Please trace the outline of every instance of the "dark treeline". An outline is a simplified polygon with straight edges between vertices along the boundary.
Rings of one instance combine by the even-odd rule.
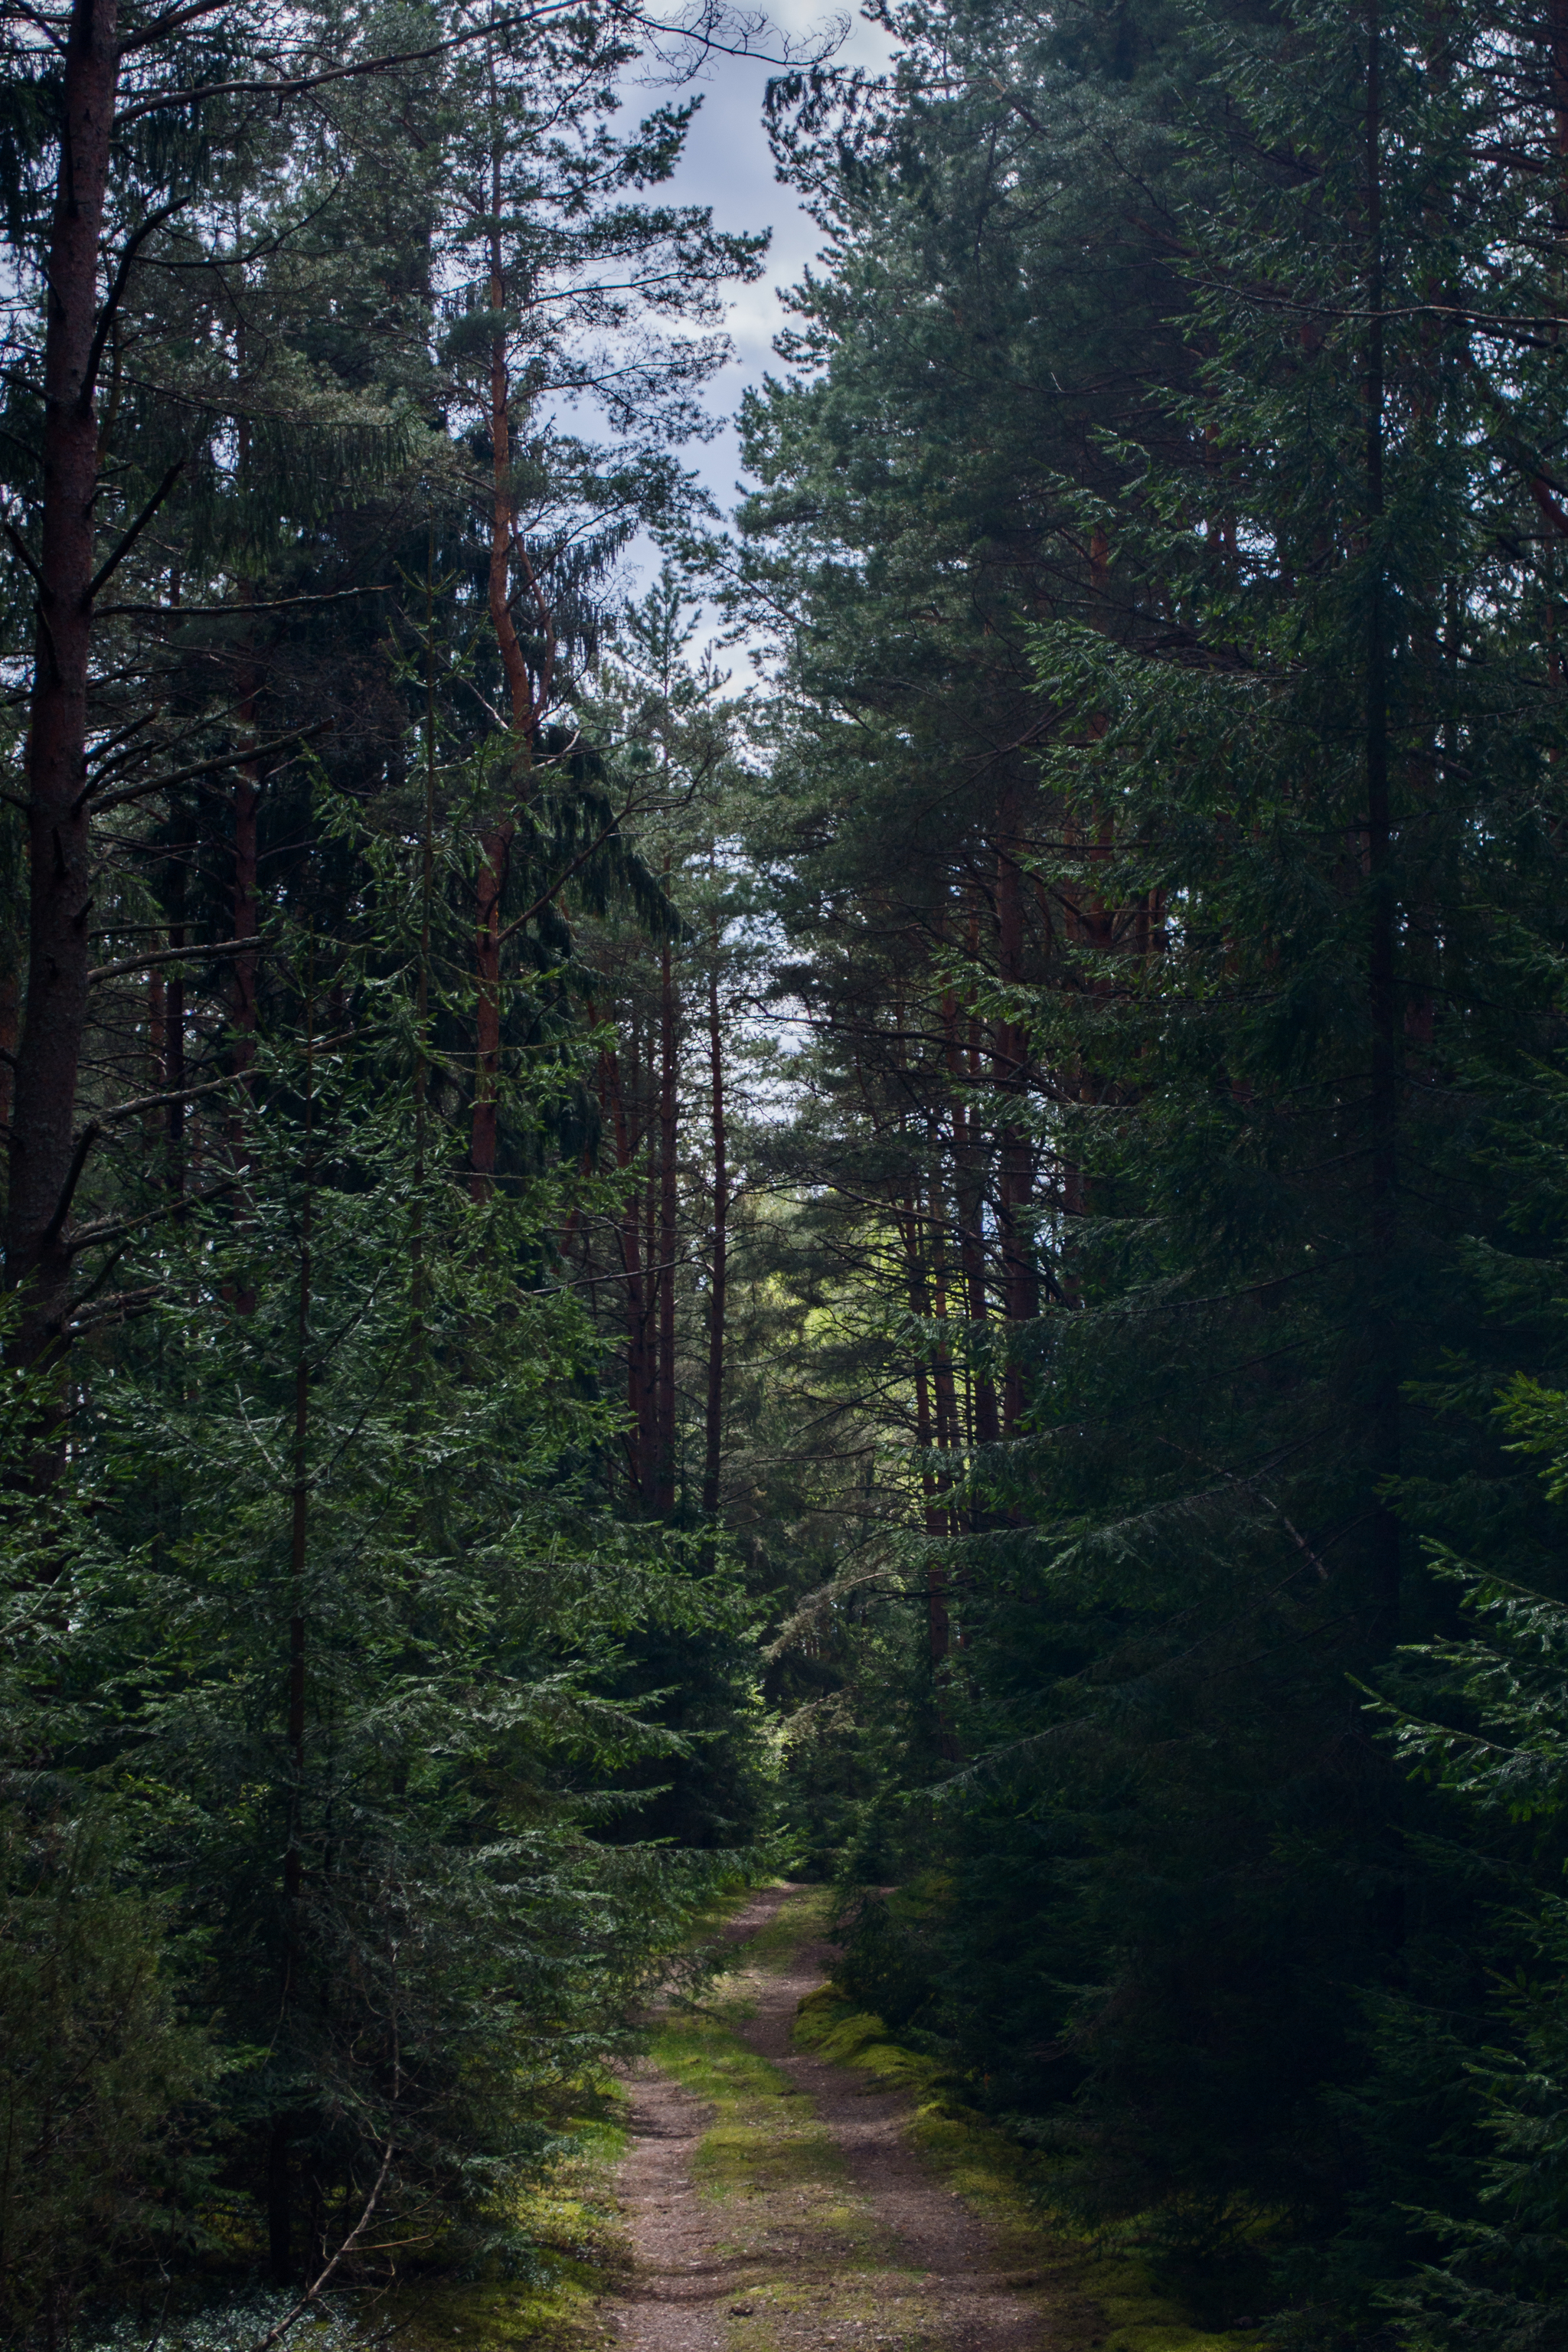
[[[829,1676],[795,1753],[809,1826],[862,1901],[847,1979],[1037,2152],[1044,2192],[1099,2231],[1124,2233],[1216,2325],[1259,2316],[1289,2346],[1547,2347],[1568,2328],[1563,1864],[1563,1230],[1564,384],[1558,345],[1568,273],[1568,12],[1552,5],[953,5],[886,9],[896,61],[879,82],[804,73],[774,86],[776,152],[825,230],[826,264],[796,295],[790,375],[752,400],[740,595],[788,616],[773,785],[752,834],[789,941],[777,982],[805,1022],[801,1115],[767,1142],[796,1203],[792,1278],[825,1312],[803,1366],[868,1451],[832,1582],[795,1620]]]
[[[525,2200],[605,2105],[607,2067],[713,1886],[785,1862],[840,1885],[848,1991],[939,2063],[1065,2224],[1133,2249],[1195,2325],[1304,2352],[1546,2352],[1568,2332],[1568,1396],[1564,580],[1568,559],[1568,0],[1074,0],[881,6],[887,70],[780,62],[767,126],[824,246],[742,431],[752,491],[726,537],[689,469],[730,288],[763,268],[763,245],[668,198],[705,42],[771,44],[744,21],[610,7],[75,5],[4,10],[7,278],[0,1104],[7,1128],[0,1796],[0,2333],[58,2352],[220,2306],[246,2346],[331,2292],[536,2265]],[[699,650],[705,609],[763,659]],[[633,593],[626,558],[652,536],[665,568]]]

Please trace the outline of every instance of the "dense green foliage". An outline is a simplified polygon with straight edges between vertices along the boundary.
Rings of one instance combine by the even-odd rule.
[[[533,2264],[519,2196],[559,2158],[713,1881],[784,1854],[841,1889],[847,1987],[1013,2139],[1050,2210],[1135,2247],[1197,2315],[1302,2352],[1544,2352],[1568,2331],[1568,1689],[1563,543],[1568,538],[1568,17],[1561,0],[931,0],[883,5],[884,73],[805,63],[769,90],[774,152],[824,240],[743,428],[752,490],[726,540],[685,467],[728,283],[757,274],[760,245],[665,202],[689,110],[617,117],[638,58],[692,62],[672,26],[623,9],[299,11],[282,29],[227,0],[185,24],[131,8],[104,207],[86,781],[92,877],[69,1133],[37,1113],[47,982],[33,782],[52,682],[48,238],[69,72],[36,12],[5,13],[7,775],[0,822],[0,1090],[14,1176],[57,1152],[58,1204],[10,1239],[0,1513],[0,2330],[51,2349],[236,2296],[261,2333],[316,2287]],[[748,694],[694,644],[703,598],[767,654]],[[640,530],[670,557],[638,599],[616,567]],[[34,1272],[65,1255],[61,1309],[40,1338]]]
[[[779,983],[805,1011],[800,1117],[766,1147],[799,1198],[805,1254],[779,1265],[823,1310],[805,1359],[878,1472],[854,1500],[837,1578],[795,1628],[843,1684],[800,1718],[796,1776],[850,1889],[902,1884],[853,1909],[849,1989],[936,2052],[1039,2156],[1042,2194],[1140,2242],[1212,2317],[1270,2312],[1291,2344],[1545,2345],[1565,2325],[1552,1979],[1563,1846],[1554,1797],[1518,1802],[1514,1744],[1562,1715],[1557,1507],[1510,1460],[1508,1430],[1556,1411],[1563,955],[1560,541],[1563,29],[1549,10],[952,7],[888,11],[899,54],[879,84],[803,77],[775,90],[780,154],[828,233],[827,268],[797,291],[796,372],[752,403],[748,575],[756,612],[788,611],[775,793],[751,830],[791,942]],[[1442,1723],[1496,1741],[1445,1748]]]

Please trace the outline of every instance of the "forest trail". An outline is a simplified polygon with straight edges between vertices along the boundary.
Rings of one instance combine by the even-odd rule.
[[[1009,2274],[988,2231],[905,2142],[908,2097],[792,2047],[791,2030],[800,2000],[826,1980],[833,1951],[816,1937],[816,1891],[782,1886],[755,1896],[727,1930],[748,1944],[747,1960],[701,2017],[674,2018],[631,2077],[630,2147],[619,2190],[635,2265],[614,2319],[626,2352],[1029,2352],[1096,2342],[1091,2312],[1074,2297],[1053,2313],[1020,2291],[1040,2281]]]

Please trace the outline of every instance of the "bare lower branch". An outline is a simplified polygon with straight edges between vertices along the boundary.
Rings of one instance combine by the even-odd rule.
[[[333,722],[329,719],[245,750],[236,751],[109,793],[95,802],[95,814],[125,803],[241,763],[258,761],[289,745],[307,743],[331,730]],[[90,797],[94,789],[90,784],[83,797]]]
[[[362,595],[390,593],[385,583],[374,583],[363,586],[318,593],[257,601],[251,604],[178,605],[117,604],[100,608],[100,616],[127,615],[172,619],[247,616],[265,612],[330,604]]]
[[[92,970],[88,976],[89,985],[131,973],[138,973],[154,965],[181,961],[202,961],[255,950],[258,942],[252,938],[240,940],[160,950],[131,958]]]
[[[164,501],[185,464],[182,457],[168,470],[160,485],[100,570],[85,592],[84,603],[90,605],[100,590],[117,569]]]
[[[175,1103],[188,1102],[239,1082],[232,1073],[197,1085],[133,1098],[100,1114],[96,1123],[100,1128]]]
[[[52,1247],[65,1224],[74,1195],[91,1148],[101,1131],[98,1123],[89,1123],[79,1139],[60,1195],[42,1235],[42,1246],[47,1249]]]
[[[72,1254],[123,1238],[151,1224],[228,1195],[240,1188],[243,1180],[237,1176],[210,1187],[197,1194],[178,1197],[138,1215],[110,1221],[85,1227],[70,1238],[69,1248]]]
[[[127,284],[138,248],[161,224],[191,200],[187,197],[179,197],[155,211],[129,236],[98,321],[80,394],[83,414],[88,412],[105,346]]]
[[[360,2219],[325,2268],[289,2312],[250,2347],[250,2352],[268,2352],[294,2326],[318,2299],[342,2260],[358,2241],[373,2215],[392,2162],[395,2143],[388,2139],[378,2174]]]

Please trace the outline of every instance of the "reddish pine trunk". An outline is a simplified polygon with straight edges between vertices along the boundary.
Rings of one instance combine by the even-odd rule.
[[[287,1739],[291,1772],[284,1869],[284,1977],[281,2005],[285,2010],[299,1994],[298,1908],[303,1876],[302,1853],[307,1672],[306,1577],[309,1532],[310,1323],[311,1311],[313,1175],[311,1161],[315,1010],[313,994],[308,1009],[305,1114],[306,1166],[298,1291],[290,1532],[290,1606],[287,1695]],[[289,2151],[289,2118],[285,2114],[273,2118],[268,2146],[268,2185],[269,2258],[274,2284],[288,2285],[292,2273],[292,2189]]]
[[[495,822],[485,840],[479,880],[476,932],[476,1067],[470,1148],[470,1188],[477,1202],[491,1196],[497,1162],[501,1017],[500,911],[516,827],[510,817]],[[508,689],[511,724],[524,772],[528,768],[538,714],[527,665],[510,612],[511,557],[515,523],[510,471],[510,386],[505,343],[498,338],[490,352],[490,424],[492,445],[492,524],[489,579],[489,608]],[[493,213],[499,226],[491,237],[489,293],[493,310],[504,308],[505,291],[499,226],[501,207],[499,150],[492,172]]]
[[[1026,1217],[1032,1189],[1031,1154],[1026,1132],[1018,1122],[1010,1118],[1001,1131],[999,1183],[1005,1318],[1010,1333],[1038,1316],[1038,1293]],[[1016,984],[1023,979],[1022,877],[1018,864],[1015,814],[1010,795],[997,862],[998,973],[1004,983]],[[1028,1055],[1026,1032],[1015,1022],[998,1022],[994,1035],[994,1073],[999,1092],[1021,1101],[1026,1085]],[[1024,1403],[1022,1375],[1010,1352],[1005,1376],[1003,1428],[1009,1434],[1018,1428]]]
[[[660,1470],[659,1447],[658,1318],[661,1295],[658,1251],[658,1170],[653,1154],[649,1154],[641,1197],[641,1242],[646,1277],[645,1309],[641,1343],[642,1384],[639,1400],[640,1438],[645,1471],[645,1486],[648,1498],[657,1507]],[[650,1105],[649,1133],[658,1116]],[[650,1093],[653,1071],[649,1066]]]
[[[714,1221],[709,1318],[703,1475],[701,1507],[705,1521],[717,1517],[720,1492],[727,1276],[727,1234],[729,1188],[722,1045],[715,940],[715,960],[710,970],[708,999],[712,1147],[714,1170]]]
[[[656,1411],[657,1476],[655,1486],[655,1508],[663,1516],[673,1511],[675,1496],[676,1379],[676,1261],[678,1246],[678,1104],[677,1087],[678,1026],[672,950],[667,940],[662,950],[661,968],[659,1142],[660,1150],[658,1235],[658,1348]]]
[[[69,1307],[70,1253],[65,1231],[73,1171],[73,1125],[89,991],[89,841],[85,797],[88,687],[95,546],[93,504],[99,467],[93,379],[99,255],[118,69],[116,0],[73,0],[62,90],[61,156],[47,265],[41,548],[36,667],[26,763],[30,887],[26,1009],[16,1069],[6,1234],[6,1282],[25,1294],[12,1357],[20,1365],[57,1364],[63,1370]],[[48,1414],[35,1474],[44,1484],[58,1475],[59,1403]]]
[[[950,1349],[944,1335],[939,1340],[932,1369],[938,1453],[952,1454],[960,1445],[960,1414]],[[933,1243],[931,1268],[932,1284],[931,1318],[939,1327],[945,1327],[948,1318],[946,1258],[943,1227],[944,1212],[940,1186],[933,1174],[931,1199]],[[938,1475],[939,1493],[951,1498],[952,1477],[944,1472]],[[956,1533],[951,1499],[943,1504],[947,1531]]]
[[[978,1118],[955,1098],[952,1112],[960,1265],[965,1294],[968,1318],[978,1338],[988,1322],[983,1229],[984,1174],[980,1160],[982,1139]],[[972,1372],[974,1441],[983,1445],[996,1443],[1001,1432],[994,1388],[987,1372],[976,1363]],[[955,1003],[950,992],[943,1002],[947,1065],[951,1077],[962,1083],[965,1074],[957,1035]]]
[[[1368,987],[1371,1032],[1371,1244],[1374,1266],[1385,1279],[1391,1271],[1397,1240],[1399,1040],[1396,961],[1397,883],[1394,869],[1395,843],[1390,794],[1387,691],[1388,629],[1385,586],[1379,576],[1372,583],[1368,607],[1363,754],[1367,793],[1367,867],[1372,904]],[[1369,8],[1365,129],[1367,186],[1367,311],[1365,500],[1369,523],[1375,532],[1383,519],[1384,407],[1381,190],[1381,26],[1375,0]],[[1380,1328],[1381,1354],[1373,1408],[1374,1499],[1373,1534],[1375,1611],[1380,1645],[1392,1648],[1399,1638],[1402,1534],[1397,1516],[1380,1493],[1384,1481],[1398,1475],[1401,1453],[1399,1333],[1386,1315]]]
[[[928,1538],[940,1540],[949,1533],[948,1515],[941,1501],[942,1486],[931,1464],[936,1439],[931,1412],[931,1383],[923,1360],[916,1370],[916,1438],[920,1453],[924,1524]],[[910,1312],[923,1322],[931,1320],[931,1307],[921,1203],[918,1194],[905,1204],[903,1225]],[[951,1633],[947,1568],[942,1557],[933,1552],[927,1561],[928,1656],[934,1677],[949,1655]],[[956,1755],[956,1747],[940,1688],[935,1696],[940,1752],[951,1759]]]
[[[645,1447],[645,1431],[647,1302],[640,1240],[640,1202],[635,1192],[622,1212],[619,1231],[627,1334],[626,1381],[628,1427],[626,1435],[629,1483],[634,1493],[642,1496],[652,1475],[652,1465]],[[606,1052],[600,1064],[613,1119],[617,1169],[629,1167],[634,1151],[616,1055]]]

